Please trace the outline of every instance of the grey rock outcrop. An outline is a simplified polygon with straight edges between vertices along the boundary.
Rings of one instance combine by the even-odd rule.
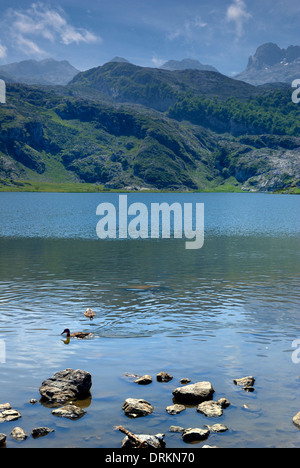
[[[89,392],[92,385],[92,381],[90,373],[80,370],[66,369],[55,374],[51,377],[43,382],[39,390],[43,400],[53,403],[63,404],[70,400],[79,399],[83,398],[89,395]]]

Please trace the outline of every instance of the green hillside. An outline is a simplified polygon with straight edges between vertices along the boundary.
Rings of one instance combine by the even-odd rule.
[[[192,190],[284,190],[297,192],[300,182],[300,107],[292,103],[290,90],[265,87],[256,87],[225,77],[218,73],[193,70],[177,71],[146,69],[123,63],[112,63],[77,75],[68,87],[43,87],[14,84],[7,85],[7,104],[0,107],[0,190],[40,190],[91,191],[115,189]]]

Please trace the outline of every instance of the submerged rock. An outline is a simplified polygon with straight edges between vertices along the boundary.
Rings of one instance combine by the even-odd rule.
[[[183,431],[182,436],[184,442],[192,442],[201,441],[207,439],[210,433],[211,432],[207,429],[195,428],[188,428]]]
[[[153,406],[148,402],[142,399],[137,399],[129,398],[125,400],[125,401],[122,408],[124,411],[126,416],[131,417],[133,418],[146,416],[151,414],[154,410]]]
[[[203,414],[207,417],[211,418],[215,417],[219,417],[223,415],[223,410],[221,406],[218,402],[212,401],[207,401],[202,403],[197,406],[197,412]]]
[[[62,417],[73,420],[81,418],[87,412],[82,409],[74,405],[67,405],[60,408],[56,409],[52,411],[52,414],[56,416]]]
[[[91,375],[88,372],[81,370],[66,369],[55,374],[51,377],[43,382],[39,390],[43,400],[53,403],[63,404],[70,400],[85,398],[89,393],[92,383]]]
[[[200,382],[182,387],[176,388],[173,392],[174,397],[179,401],[187,403],[196,404],[207,400],[211,400],[214,393],[214,390],[211,383],[204,381],[205,382]]]
[[[150,447],[158,449],[165,448],[164,434],[150,435],[141,434],[137,434],[136,437],[143,443],[145,443],[146,447]],[[122,448],[133,448],[135,445],[133,441],[131,440],[126,436],[123,440],[122,443]]]

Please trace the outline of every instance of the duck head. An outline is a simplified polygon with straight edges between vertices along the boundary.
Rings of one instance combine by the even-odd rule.
[[[69,336],[70,338],[70,330],[69,329],[65,329],[61,334],[62,335],[66,334],[68,338]]]

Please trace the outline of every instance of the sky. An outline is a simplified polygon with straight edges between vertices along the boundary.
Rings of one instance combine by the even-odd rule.
[[[85,70],[102,65],[116,56],[122,57],[139,66],[159,67],[168,60],[196,59],[205,64],[213,65],[222,73],[231,76],[242,71],[246,68],[249,56],[254,54],[257,48],[267,42],[275,42],[283,49],[291,45],[300,45],[299,31],[300,27],[300,0],[99,0],[49,0],[45,1],[9,0],[0,0],[0,65],[28,59],[42,60],[51,57],[57,60],[67,60],[79,70]]]

